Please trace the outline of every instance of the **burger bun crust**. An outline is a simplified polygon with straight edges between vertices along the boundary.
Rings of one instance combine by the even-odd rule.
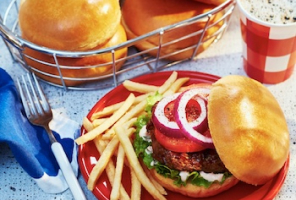
[[[102,54],[86,56],[86,57],[75,58],[57,57],[60,66],[67,66],[67,68],[62,68],[60,69],[63,76],[63,80],[67,86],[75,86],[83,83],[88,82],[86,78],[95,77],[99,77],[113,73],[113,63],[112,52],[102,53]],[[49,55],[27,48],[26,47],[24,53],[36,59],[44,62],[49,64],[40,63],[33,60],[34,59],[25,58],[27,64],[34,68],[38,70],[34,73],[38,76],[45,80],[55,84],[62,85],[58,69],[50,65],[55,65],[55,61],[53,57]],[[116,32],[110,40],[102,46],[98,46],[90,50],[96,50],[108,48],[117,45],[126,41],[127,40],[126,33],[123,27],[120,25]],[[122,48],[114,51],[116,69],[114,70],[119,70],[124,63],[124,59],[127,55],[127,48]],[[39,73],[38,71],[41,71],[47,74]],[[73,67],[81,67],[78,69]],[[88,67],[93,66],[95,67]]]
[[[153,0],[147,1],[129,0],[125,0],[122,9],[122,23],[127,33],[128,39],[133,39],[150,32],[182,21],[210,11],[216,7],[213,5],[188,0],[179,1],[181,0]],[[208,29],[205,33],[204,40],[207,39],[207,41],[203,41],[196,52],[192,46],[196,45],[200,40],[201,34],[197,34],[188,38],[177,41],[178,39],[203,30],[207,22],[206,20],[201,20],[186,26],[175,27],[174,29],[165,32],[162,38],[162,44],[161,51],[152,50],[159,46],[159,35],[153,36],[146,39],[141,39],[133,45],[142,51],[144,51],[153,56],[157,56],[160,52],[160,56],[164,56],[168,60],[181,60],[191,58],[195,52],[195,56],[209,47],[215,39],[212,35],[223,25],[224,21],[217,22],[223,15],[222,11],[211,17],[209,24],[217,23],[217,24]],[[187,50],[177,53],[175,52],[187,48],[192,47]],[[174,55],[167,56],[172,53]],[[171,43],[168,45],[164,44]]]
[[[152,169],[153,170],[150,170],[151,175],[155,178],[158,183],[159,183],[165,188],[171,191],[179,193],[183,195],[188,196],[194,198],[200,198],[213,196],[218,194],[229,189],[234,186],[240,181],[233,176],[229,177],[221,184],[217,183],[213,183],[209,188],[207,188],[200,186],[196,186],[189,183],[186,184],[186,186],[181,186],[179,187],[174,184],[174,180],[165,177],[157,173],[156,170]]]
[[[22,0],[20,5],[19,16],[19,23],[22,34],[22,38],[38,45],[57,50],[76,51],[81,51],[90,49],[107,42],[115,33],[120,23],[121,13],[118,0],[107,0],[93,1],[77,0],[73,1],[69,0],[49,0],[45,1],[35,0]]]
[[[283,166],[288,158],[289,150],[289,133],[286,121],[283,113],[278,103],[275,98],[267,88],[260,83],[250,78],[236,75],[231,75],[222,78],[213,84],[208,101],[208,121],[214,145],[221,159],[229,171],[238,179],[244,182],[254,185],[259,185],[264,184],[275,176]]]

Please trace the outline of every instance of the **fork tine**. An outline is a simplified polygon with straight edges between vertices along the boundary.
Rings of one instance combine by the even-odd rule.
[[[51,110],[50,107],[49,103],[41,87],[40,86],[39,81],[37,79],[35,74],[33,72],[32,74],[33,78],[38,92],[39,96],[41,99],[41,104],[43,105],[43,109],[46,113],[47,112]]]
[[[20,77],[22,78],[22,84],[19,85],[21,86],[20,89],[22,90],[24,99],[26,101],[22,102],[28,105],[26,105],[27,109],[27,112],[26,112],[28,116],[29,116],[33,115],[31,116],[37,115],[37,112],[34,101],[33,100],[31,94],[30,96],[30,91],[26,80],[24,76]],[[25,89],[22,89],[23,88]]]
[[[27,99],[24,93],[23,88],[21,85],[20,81],[21,80],[17,79],[17,83],[21,99],[22,100],[24,109],[27,116],[31,116],[32,115],[31,110],[29,107],[29,102],[28,104]]]
[[[40,114],[42,114],[43,113],[42,102],[40,102],[39,98],[36,92],[35,86],[36,86],[36,81],[34,81],[35,84],[33,84],[31,77],[29,73],[27,73],[27,77],[30,87],[31,91],[33,94],[34,95],[29,95],[30,97],[33,96],[34,98],[34,100],[35,104],[33,105],[37,106],[34,108],[37,108],[37,112]]]
[[[31,110],[31,114],[34,116],[38,116],[38,109],[40,109],[36,107],[36,103],[34,101],[31,94],[32,91],[34,96],[36,95],[35,94],[34,89],[31,83],[29,82],[31,82],[29,76],[29,74],[27,74],[27,80],[28,78],[27,82],[25,76],[22,76],[23,83],[25,87],[25,89],[29,102],[29,103]],[[34,99],[35,97],[35,101],[38,102],[38,98],[37,101],[35,96]],[[30,85],[28,85],[28,81],[29,83]],[[30,86],[30,88],[28,87]]]

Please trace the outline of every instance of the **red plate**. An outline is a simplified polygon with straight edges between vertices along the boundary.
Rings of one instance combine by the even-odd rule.
[[[258,186],[253,186],[240,182],[235,186],[229,190],[210,198],[205,198],[208,200],[226,200],[230,199],[251,200],[266,200],[273,199],[279,191],[284,182],[289,166],[289,159],[287,159],[286,163],[280,171],[274,178],[264,185]],[[94,161],[98,160],[100,155],[96,149],[94,143],[91,141],[80,146],[78,159],[81,172],[86,182],[92,169],[95,165]],[[122,101],[127,98],[129,92],[121,85],[112,90],[96,103],[87,116],[89,118],[93,113],[98,111],[109,105]],[[213,75],[190,71],[178,71],[178,77],[190,77],[190,81],[186,84],[207,82],[205,83],[212,83],[219,79],[219,77]],[[97,182],[95,189],[94,188],[93,193],[99,200],[109,200],[111,190],[111,186],[105,173],[104,172]],[[160,85],[171,75],[172,71],[167,71],[165,72],[159,72],[138,77],[133,79],[133,81],[156,85]],[[130,176],[129,169],[125,166],[123,176],[123,184],[127,191],[130,191]],[[167,200],[193,200],[193,198],[185,197],[185,196],[168,191]],[[152,198],[148,192],[144,188],[142,191],[142,200],[151,200]],[[86,130],[82,126],[81,131],[82,135],[86,133]]]

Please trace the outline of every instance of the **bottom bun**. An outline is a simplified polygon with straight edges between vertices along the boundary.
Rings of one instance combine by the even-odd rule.
[[[198,48],[196,52],[195,51],[195,47],[194,45],[198,43],[200,37],[199,35],[194,37],[190,39],[187,39],[187,43],[188,41],[191,42],[187,45],[189,46],[183,46],[183,40],[179,42],[174,42],[173,44],[162,47],[160,52],[158,52],[159,46],[157,43],[158,39],[158,35],[145,40],[140,40],[136,43],[133,45],[139,50],[145,52],[154,57],[158,56],[167,59],[165,60],[176,61],[183,60],[195,57],[199,54],[207,49],[217,38],[217,36],[212,37],[212,36],[209,37],[205,39],[207,41],[202,42]],[[129,39],[134,39],[138,37],[139,37],[139,35],[135,35],[127,26],[123,20],[122,19],[122,23],[125,27],[126,32]],[[177,40],[177,37],[172,37],[170,38],[166,37],[167,39],[171,41],[167,41],[164,43],[168,43],[172,41]],[[218,27],[214,30],[215,26],[214,28],[213,26],[211,30],[217,31]],[[175,53],[179,51],[181,53]]]
[[[208,188],[197,186],[190,184],[186,184],[186,186],[183,186],[179,187],[174,184],[174,180],[165,177],[159,174],[154,170],[155,169],[151,170],[151,174],[157,181],[159,183],[165,188],[171,191],[175,192],[180,193],[183,195],[195,198],[208,197],[216,195],[222,192],[227,190],[236,185],[236,184],[240,181],[233,176],[232,176],[226,179],[223,184],[215,183],[213,184]]]
[[[25,58],[26,63],[34,69],[34,73],[41,78],[49,82],[61,85],[65,85],[61,82],[61,75],[66,86],[75,86],[95,79],[99,79],[106,75],[113,73],[113,56],[111,52],[104,53],[82,57],[77,58],[73,57],[61,57],[57,56],[57,60],[60,67],[59,71],[56,65],[53,56],[43,53],[27,48],[25,48],[24,54],[27,55]],[[105,44],[89,50],[90,51],[96,51],[102,49],[113,47],[126,41],[127,39],[126,33],[123,27],[120,25],[117,31],[113,37]],[[115,70],[119,70],[124,63],[125,59],[127,55],[127,47],[116,50],[114,54],[115,65]],[[41,61],[42,63],[38,62]]]
[[[205,21],[204,23],[200,22],[191,25],[191,28],[185,27],[176,28],[172,31],[166,33],[163,40],[163,44],[159,52],[159,35],[151,36],[147,39],[143,39],[139,40],[133,45],[139,50],[145,52],[154,57],[160,56],[161,57],[171,61],[176,61],[188,59],[193,58],[204,51],[221,36],[221,34],[215,35],[216,32],[220,29],[223,24],[223,21],[220,22],[208,29],[205,33],[203,41],[199,45],[197,51],[195,46],[199,43],[202,33],[182,40],[178,41],[178,38],[185,37],[189,35],[194,33],[189,30],[196,25],[194,32],[200,32],[204,27]],[[140,36],[132,32],[124,20],[122,18],[122,24],[125,28],[128,39],[134,39]],[[222,13],[217,14],[218,17],[214,17],[215,21],[216,20],[221,17]],[[180,34],[176,34],[177,31]]]

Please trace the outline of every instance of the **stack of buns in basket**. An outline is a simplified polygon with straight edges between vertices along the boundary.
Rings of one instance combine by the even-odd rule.
[[[88,51],[109,48],[124,42],[127,40],[125,31],[120,24],[121,16],[120,4],[118,0],[97,0],[93,1],[79,0],[72,1],[70,0],[49,0],[45,1],[33,0],[22,0],[20,5],[19,16],[19,24],[23,38],[37,45],[52,49],[64,51]],[[66,85],[71,86],[85,82],[77,79],[82,79],[104,75],[112,73],[113,69],[113,57],[112,53],[107,53],[75,58],[71,57],[67,58],[57,56],[57,61],[60,66],[60,72],[55,66],[55,60],[53,56],[27,48],[23,52],[33,58],[25,57],[27,64],[39,70],[49,74],[35,73],[39,76],[48,81],[58,84],[62,84],[60,77],[61,72]],[[122,58],[126,57],[127,53],[127,48],[123,48],[115,51],[116,68],[119,69],[123,63]],[[37,59],[47,63],[39,63],[33,59]],[[47,74],[55,75],[57,77],[51,77]]]
[[[19,24],[22,38],[38,46],[63,52],[88,52],[102,50],[116,46],[126,41],[148,33],[162,27],[174,24],[209,11],[226,0],[213,0],[209,1],[201,0],[152,0],[148,1],[126,0],[122,1],[116,0],[97,0],[93,1],[79,0],[74,1],[66,0],[50,0],[41,2],[37,0],[21,0],[19,15]],[[126,60],[127,52],[127,47],[123,48],[116,48],[113,55],[109,50],[108,53],[86,54],[86,56],[75,56],[70,54],[67,58],[58,54],[54,56],[42,51],[38,51],[25,47],[23,52],[26,63],[36,69],[35,72],[41,78],[53,83],[63,85],[72,86],[86,82],[87,78],[98,77],[106,75],[114,72],[114,70],[119,70]],[[181,60],[189,58],[196,55],[204,50],[214,41],[216,37],[210,37],[223,25],[223,21],[219,20],[223,14],[222,12],[209,18],[209,26],[205,33],[204,39],[198,49],[194,48],[199,42],[203,30],[208,20],[203,20],[184,26],[175,29],[171,31],[167,31],[161,39],[162,48],[158,48],[160,40],[159,36],[157,36],[136,42],[134,46],[142,51],[146,50],[148,54],[155,56],[159,55],[166,59],[173,60]],[[193,35],[179,41],[175,41],[187,35]],[[181,49],[187,49],[179,53],[174,53]],[[157,49],[161,49],[160,53]],[[201,34],[194,34],[197,32]]]

